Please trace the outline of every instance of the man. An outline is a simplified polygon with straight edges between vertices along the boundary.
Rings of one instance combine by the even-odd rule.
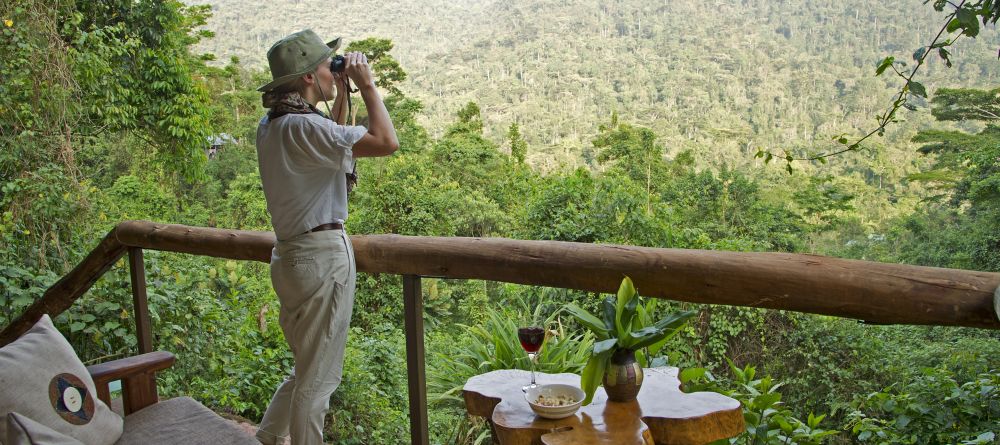
[[[257,437],[263,444],[277,444],[290,434],[295,445],[321,444],[323,423],[330,397],[341,381],[345,345],[353,304],[356,270],[352,246],[343,225],[347,218],[348,175],[353,170],[354,158],[391,155],[399,147],[395,130],[374,83],[372,72],[364,53],[345,53],[342,73],[331,72],[331,56],[340,44],[340,38],[326,44],[310,29],[281,38],[267,53],[273,81],[261,87],[264,106],[270,110],[257,127],[257,146],[259,166],[266,201],[277,240],[271,256],[271,280],[280,302],[279,322],[295,358],[294,370],[276,391],[261,422]],[[356,85],[369,113],[369,128],[344,125],[344,99],[349,93],[348,79]],[[333,120],[323,115],[316,106],[331,99],[335,88],[337,92]]]

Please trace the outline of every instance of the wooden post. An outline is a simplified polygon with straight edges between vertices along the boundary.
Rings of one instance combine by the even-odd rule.
[[[152,352],[152,347],[151,326],[149,317],[143,255],[142,249],[135,247],[128,248],[131,283],[133,296],[133,306],[137,340],[140,354]]]
[[[137,247],[129,247],[128,250],[131,284],[133,296],[133,308],[138,349],[140,354],[153,352],[151,332],[151,325],[149,316],[143,254],[142,249]],[[125,414],[137,411],[157,401],[157,394],[155,373],[152,372],[124,379],[122,384],[125,395]]]
[[[403,275],[404,308],[404,320],[406,340],[411,440],[411,444],[429,445],[429,438],[426,389],[423,320],[423,312],[420,276],[414,275]]]
[[[155,372],[149,372],[122,378],[123,402],[124,413],[127,415],[138,411],[148,406],[158,402],[158,395],[156,387],[156,383]]]

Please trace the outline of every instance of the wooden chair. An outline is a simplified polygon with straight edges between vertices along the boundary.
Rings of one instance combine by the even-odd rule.
[[[170,367],[175,361],[174,355],[164,351],[157,351],[86,367],[97,387],[97,397],[112,407],[109,384],[120,379],[122,383],[122,406],[124,413],[124,433],[116,445],[149,444],[259,445],[255,438],[237,426],[221,417],[190,397],[181,397],[160,401],[156,388],[155,373]]]

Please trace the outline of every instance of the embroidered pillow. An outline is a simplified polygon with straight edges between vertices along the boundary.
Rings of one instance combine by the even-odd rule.
[[[112,445],[119,439],[123,430],[123,419],[96,397],[96,388],[92,379],[66,339],[54,327],[48,315],[44,315],[27,333],[17,340],[0,349],[0,416],[7,417],[9,413],[15,412],[60,433],[89,445]],[[7,422],[0,423],[0,437],[7,437]]]

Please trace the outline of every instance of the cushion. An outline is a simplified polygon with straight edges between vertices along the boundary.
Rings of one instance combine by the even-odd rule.
[[[13,412],[7,415],[6,420],[6,432],[5,445],[84,445],[79,441],[55,431],[50,428],[17,413]]]
[[[153,444],[168,445],[172,444],[195,445],[260,445],[259,441],[232,422],[226,420],[190,397],[178,397],[150,405],[125,417],[124,432],[116,445],[140,445]]]
[[[89,445],[112,445],[120,437],[123,429],[123,420],[96,397],[96,387],[90,375],[67,341],[53,325],[48,315],[44,316],[27,332],[17,340],[0,349],[0,416],[6,417],[9,413],[15,412],[55,431]],[[0,437],[6,437],[7,421],[0,422]]]

